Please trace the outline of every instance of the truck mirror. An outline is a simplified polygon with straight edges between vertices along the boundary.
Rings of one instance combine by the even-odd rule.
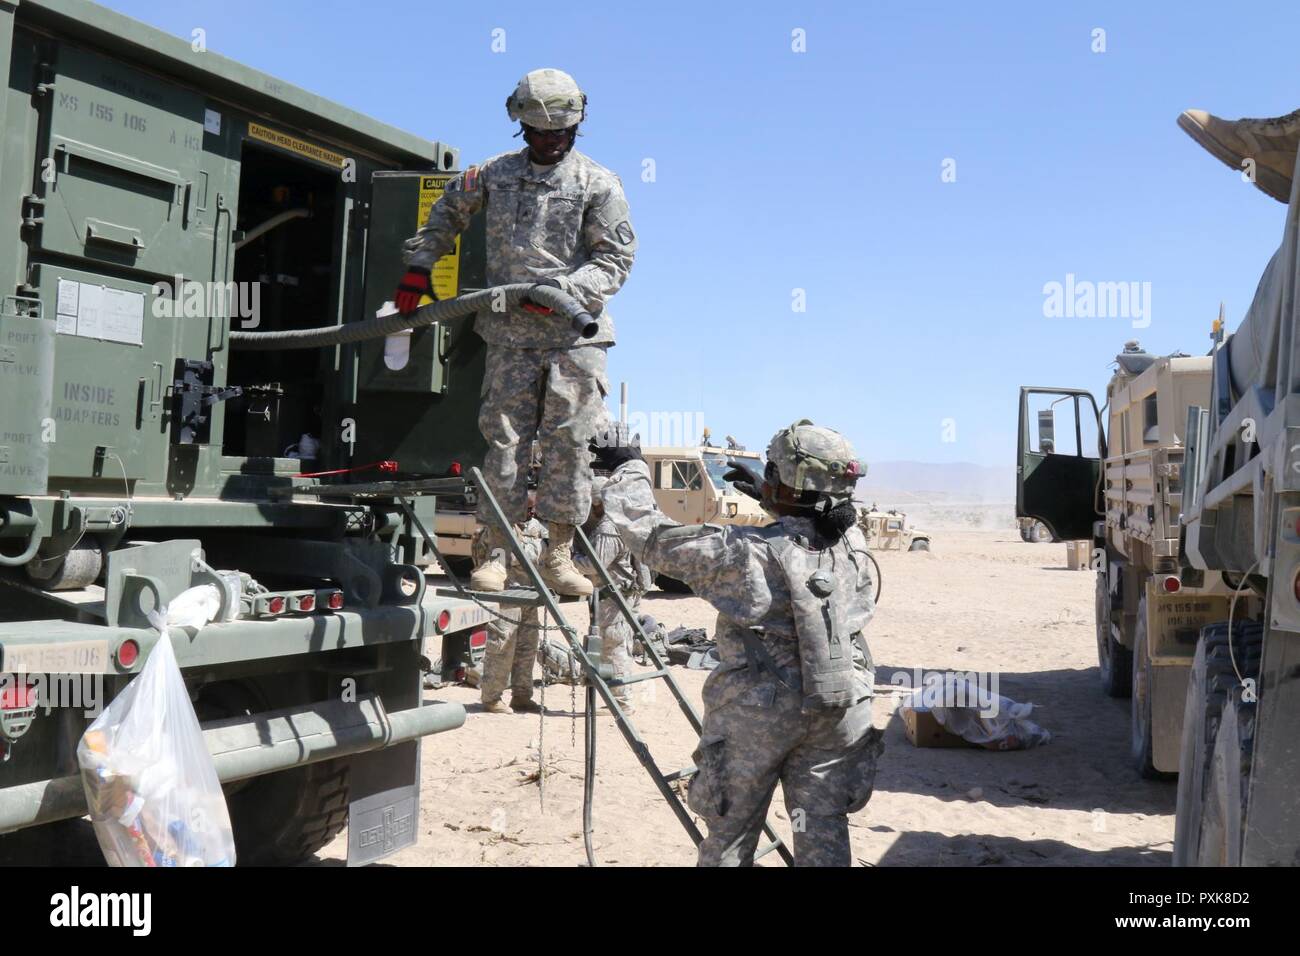
[[[1038,449],[1045,454],[1054,452],[1054,412],[1051,408],[1038,411]]]

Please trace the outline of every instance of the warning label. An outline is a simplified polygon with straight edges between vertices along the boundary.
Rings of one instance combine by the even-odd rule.
[[[248,126],[248,134],[249,138],[258,140],[335,168],[342,169],[346,161],[344,156],[314,144],[296,138],[286,133],[250,122]]]
[[[459,292],[459,262],[461,238],[457,236],[453,250],[435,264],[432,274],[433,288],[439,300],[454,298]],[[417,229],[425,224],[433,206],[443,194],[446,183],[453,177],[452,173],[421,176],[417,222]]]

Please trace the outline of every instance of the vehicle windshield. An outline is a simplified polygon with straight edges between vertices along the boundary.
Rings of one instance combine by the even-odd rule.
[[[728,458],[715,455],[705,455],[703,461],[704,465],[715,488],[722,492],[732,494],[738,493],[729,482],[724,481],[723,477],[729,469]],[[761,478],[765,466],[763,460],[745,457],[737,457],[736,460],[750,468]]]

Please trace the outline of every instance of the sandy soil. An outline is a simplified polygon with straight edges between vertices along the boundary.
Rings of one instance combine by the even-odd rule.
[[[868,634],[882,686],[896,673],[916,668],[998,672],[1001,695],[1036,704],[1034,719],[1054,735],[1050,744],[1034,750],[1000,753],[971,749],[916,749],[906,742],[893,693],[877,698],[875,720],[887,732],[874,797],[851,821],[855,857],[865,865],[1167,865],[1172,847],[1175,785],[1141,781],[1128,758],[1129,703],[1104,696],[1096,676],[1091,573],[1066,571],[1064,544],[1023,544],[1015,530],[938,532],[932,553],[880,553],[884,584],[881,606]],[[392,865],[577,865],[586,862],[581,834],[582,772],[581,691],[575,717],[568,686],[545,690],[546,716],[482,714],[476,691],[461,686],[428,692],[428,699],[460,701],[470,713],[464,729],[424,739],[419,844],[385,860]],[[689,865],[695,860],[692,843],[607,716],[599,718],[594,823],[596,861],[601,865]],[[695,738],[665,683],[638,684],[637,726],[660,765],[673,770],[688,764]],[[644,604],[664,625],[711,626],[715,614],[699,599],[655,594]],[[674,667],[675,678],[697,707],[704,673]],[[342,836],[321,852],[320,863],[338,861],[347,854]],[[575,626],[586,627],[583,607],[565,604]],[[545,763],[544,794],[538,784],[539,744]]]

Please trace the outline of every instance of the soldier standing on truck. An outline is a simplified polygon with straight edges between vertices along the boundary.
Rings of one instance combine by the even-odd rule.
[[[850,866],[848,814],[860,810],[871,797],[882,732],[871,727],[872,673],[862,632],[874,612],[871,565],[852,499],[854,486],[864,471],[849,442],[836,432],[803,420],[777,433],[768,447],[766,473],[751,486],[777,523],[764,527],[679,526],[656,508],[648,468],[636,447],[593,447],[598,467],[614,471],[601,496],[607,516],[635,557],[684,582],[718,610],[716,637],[720,663],[703,685],[705,712],[687,804],[707,822],[708,834],[699,847],[699,865],[751,865],[775,785],[780,780],[793,826],[796,865]]]
[[[595,337],[582,339],[566,320],[527,300],[508,311],[480,313],[474,328],[488,345],[479,427],[488,445],[483,472],[510,521],[525,521],[526,474],[534,435],[540,444],[541,464],[537,492],[537,517],[547,524],[549,544],[539,567],[546,584],[562,595],[590,595],[592,583],[576,569],[572,559],[573,528],[587,519],[590,505],[590,471],[586,443],[605,416],[606,352],[614,343],[614,328],[604,303],[623,286],[638,246],[619,177],[572,147],[588,100],[570,75],[551,68],[528,73],[506,101],[509,116],[520,123],[527,149],[500,154],[450,180],[419,233],[406,244],[407,272],[394,298],[403,315],[416,311],[423,295],[432,295],[431,271],[480,208],[487,213],[487,280],[492,286],[530,281],[558,288],[577,299],[599,323]],[[470,583],[477,590],[500,591],[506,583],[506,545],[504,537],[493,528],[486,558],[474,570]]]
[[[652,585],[649,569],[634,557],[622,540],[613,522],[606,516],[599,496],[609,479],[597,476],[592,483],[591,515],[583,527],[590,540],[596,558],[609,574],[634,612],[639,606],[641,597]],[[599,605],[597,623],[601,638],[601,658],[612,666],[614,678],[624,678],[631,668],[628,645],[632,638],[632,629],[613,599],[602,595]],[[626,714],[634,711],[629,687],[621,686],[614,689],[613,694]],[[595,568],[589,568],[588,573],[594,585],[599,586],[600,578]]]

